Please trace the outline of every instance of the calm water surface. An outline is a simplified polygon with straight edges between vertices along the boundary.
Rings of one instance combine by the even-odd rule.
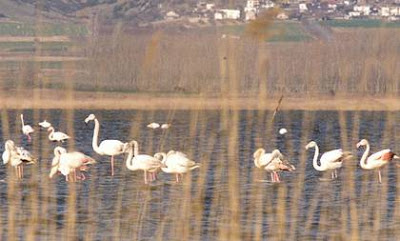
[[[32,125],[47,118],[58,130],[68,133],[74,139],[62,145],[68,148],[81,151],[95,158],[99,162],[87,172],[87,180],[69,185],[61,175],[50,180],[48,176],[55,143],[50,142],[45,131],[36,126],[32,144],[20,133],[19,111],[2,111],[1,134],[3,144],[6,139],[11,139],[28,149],[41,160],[37,165],[26,167],[24,181],[15,180],[14,170],[3,165],[0,169],[0,190],[1,240],[33,237],[50,240],[70,239],[77,240],[164,240],[278,239],[293,240],[340,239],[349,240],[356,236],[365,240],[395,240],[399,235],[396,228],[399,224],[398,180],[395,165],[389,165],[383,171],[383,184],[378,184],[376,172],[360,170],[358,162],[363,150],[356,150],[355,145],[361,138],[368,138],[373,152],[386,148],[399,149],[394,133],[399,129],[400,113],[375,112],[297,111],[283,111],[271,122],[271,112],[257,111],[224,112],[214,111],[94,111],[100,122],[100,139],[139,140],[141,153],[153,154],[158,151],[181,150],[203,166],[186,176],[181,183],[176,184],[172,175],[160,173],[157,180],[148,185],[144,185],[142,172],[131,172],[125,168],[125,156],[116,157],[116,175],[111,178],[109,157],[97,155],[92,149],[93,122],[86,125],[83,120],[91,113],[87,110],[46,110],[24,111],[26,123]],[[353,152],[357,160],[347,162],[339,173],[339,180],[326,182],[318,180],[328,175],[315,171],[312,166],[313,151],[306,151],[304,147],[310,140],[316,140],[322,152],[338,148]],[[294,172],[282,174],[283,183],[278,184],[260,182],[269,178],[269,174],[255,169],[253,161],[253,152],[259,147],[264,147],[268,151],[278,147],[297,168]],[[154,122],[173,123],[169,130],[154,130],[146,128],[147,123]],[[289,129],[287,135],[279,135],[278,130],[282,127]]]

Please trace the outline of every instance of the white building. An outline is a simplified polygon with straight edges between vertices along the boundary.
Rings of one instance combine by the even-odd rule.
[[[306,3],[299,3],[299,9],[300,13],[303,13],[308,11],[308,7],[307,7]]]
[[[216,20],[231,19],[236,20],[240,19],[240,10],[232,9],[220,9],[216,11],[214,15],[214,19]]]
[[[360,14],[361,15],[366,16],[370,15],[371,11],[371,7],[368,5],[355,5],[353,9],[354,12],[359,12]]]

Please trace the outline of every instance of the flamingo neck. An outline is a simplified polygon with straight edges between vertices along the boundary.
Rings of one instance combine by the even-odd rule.
[[[254,163],[257,168],[261,168],[260,161],[261,157],[265,154],[265,151],[261,150],[260,150],[256,152],[254,160]]]
[[[126,166],[129,170],[133,170],[134,169],[133,166],[133,154],[134,156],[132,145],[129,149],[128,156],[126,160]]]
[[[322,167],[322,164],[321,162],[319,166],[317,162],[319,153],[319,148],[316,144],[315,147],[315,151],[313,159],[313,165],[314,169],[316,169],[318,171],[322,171],[326,170]]]
[[[132,141],[133,145],[133,152],[134,156],[137,156],[139,153],[138,147],[139,149],[138,142],[136,141]]]
[[[368,144],[367,142],[366,148],[360,160],[360,166],[364,169],[368,169],[367,158],[369,154],[370,148],[369,142]]]
[[[22,129],[24,126],[24,121],[22,113],[20,116],[22,124]]]
[[[49,139],[52,140],[53,138],[54,131],[55,131],[53,127],[51,127],[49,128],[50,132],[49,135]]]
[[[98,138],[100,126],[99,122],[96,117],[94,120],[95,125],[93,134],[92,145],[93,150],[97,153],[101,155],[103,154],[102,150],[100,150],[98,143]]]

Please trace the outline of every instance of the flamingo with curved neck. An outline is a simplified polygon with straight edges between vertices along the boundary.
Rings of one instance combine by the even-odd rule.
[[[98,142],[98,138],[100,126],[99,122],[95,116],[94,114],[90,114],[85,120],[86,123],[93,120],[95,124],[93,135],[92,144],[93,150],[100,155],[106,155],[111,156],[111,174],[113,177],[114,173],[114,156],[119,155],[123,153],[125,153],[126,145],[129,143],[124,143],[118,140],[103,140],[99,145]]]
[[[295,167],[287,161],[279,150],[280,149],[275,149],[270,153],[266,153],[265,149],[263,148],[259,148],[253,153],[254,161],[255,166],[260,169],[263,169],[271,173],[271,181],[273,182],[277,182],[279,183],[281,181],[278,172],[281,171],[291,171],[295,170]]]
[[[129,143],[128,144],[126,148],[128,151],[128,156],[126,160],[126,166],[130,171],[143,170],[144,172],[144,180],[145,184],[148,184],[148,178],[147,180],[148,172],[151,176],[150,177],[150,181],[153,181],[155,178],[155,173],[160,169],[162,165],[159,159],[156,158],[152,156],[144,154],[139,154],[139,151],[138,142],[134,140]]]
[[[378,169],[378,182],[382,184],[382,180],[380,168],[384,166],[389,163],[392,159],[399,159],[399,156],[398,156],[389,149],[385,149],[380,151],[373,154],[368,157],[370,151],[370,147],[369,142],[365,139],[363,139],[356,145],[359,149],[362,145],[366,147],[364,152],[360,160],[360,167],[367,170]]]
[[[59,131],[55,132],[55,131],[54,127],[50,126],[47,131],[50,132],[48,137],[50,141],[64,142],[65,140],[70,139],[70,138],[71,137],[64,133]]]
[[[36,163],[36,159],[31,155],[31,153],[22,147],[16,147],[14,142],[11,140],[7,140],[5,143],[5,150],[2,155],[3,163],[5,164],[10,163],[16,170],[16,174],[18,179],[22,179],[23,177],[23,165],[26,164],[34,164]]]
[[[54,157],[52,163],[52,167],[49,176],[51,179],[59,170],[66,177],[66,181],[76,181],[77,177],[76,173],[79,172],[81,181],[86,179],[84,174],[78,171],[83,171],[87,170],[87,165],[97,163],[94,159],[82,153],[77,151],[69,152],[64,148],[59,146],[54,149]],[[72,175],[72,177],[69,176]]]
[[[31,138],[30,134],[34,132],[34,129],[29,125],[25,125],[24,122],[23,114],[20,115],[22,127],[22,131],[25,136],[26,134],[28,138],[28,142],[31,142]]]
[[[177,184],[180,180],[179,176],[183,177],[183,174],[193,170],[200,167],[200,164],[193,161],[188,158],[187,155],[181,152],[172,150],[167,153],[163,152],[155,153],[154,157],[160,160],[163,165],[163,167],[161,167],[161,170],[166,173],[170,173],[175,174],[175,177]]]
[[[318,165],[319,148],[316,142],[314,141],[310,141],[305,147],[307,150],[314,147],[315,149],[313,160],[313,166],[315,170],[320,171],[327,171],[331,170],[332,171],[331,176],[332,179],[336,179],[338,177],[337,174],[337,169],[341,168],[344,160],[352,157],[351,153],[347,152],[343,152],[342,149],[337,149],[333,150],[323,153],[321,157],[320,158],[320,164]]]

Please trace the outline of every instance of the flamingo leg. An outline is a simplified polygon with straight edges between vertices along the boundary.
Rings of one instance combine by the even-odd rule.
[[[66,177],[66,181],[69,182],[69,174],[67,174]]]
[[[276,182],[280,183],[278,182],[280,182],[280,178],[278,173],[276,172],[274,172],[276,178]]]
[[[378,179],[379,183],[382,183],[382,181],[380,169],[378,169]]]
[[[21,163],[21,180],[23,178],[24,174],[24,167]]]
[[[80,176],[82,181],[86,179],[85,175],[81,172],[80,171]]]
[[[145,184],[148,184],[147,175],[147,171],[144,171],[144,180]]]
[[[111,156],[111,175],[114,176],[114,158],[115,157]]]
[[[176,178],[176,183],[179,183],[179,176],[176,172],[175,176]]]
[[[337,169],[334,170],[335,175],[335,179],[337,179],[338,178]]]
[[[31,138],[30,134],[27,134],[28,138],[28,142],[31,142]]]
[[[334,179],[335,179],[335,174],[333,170],[331,173],[331,178]]]

